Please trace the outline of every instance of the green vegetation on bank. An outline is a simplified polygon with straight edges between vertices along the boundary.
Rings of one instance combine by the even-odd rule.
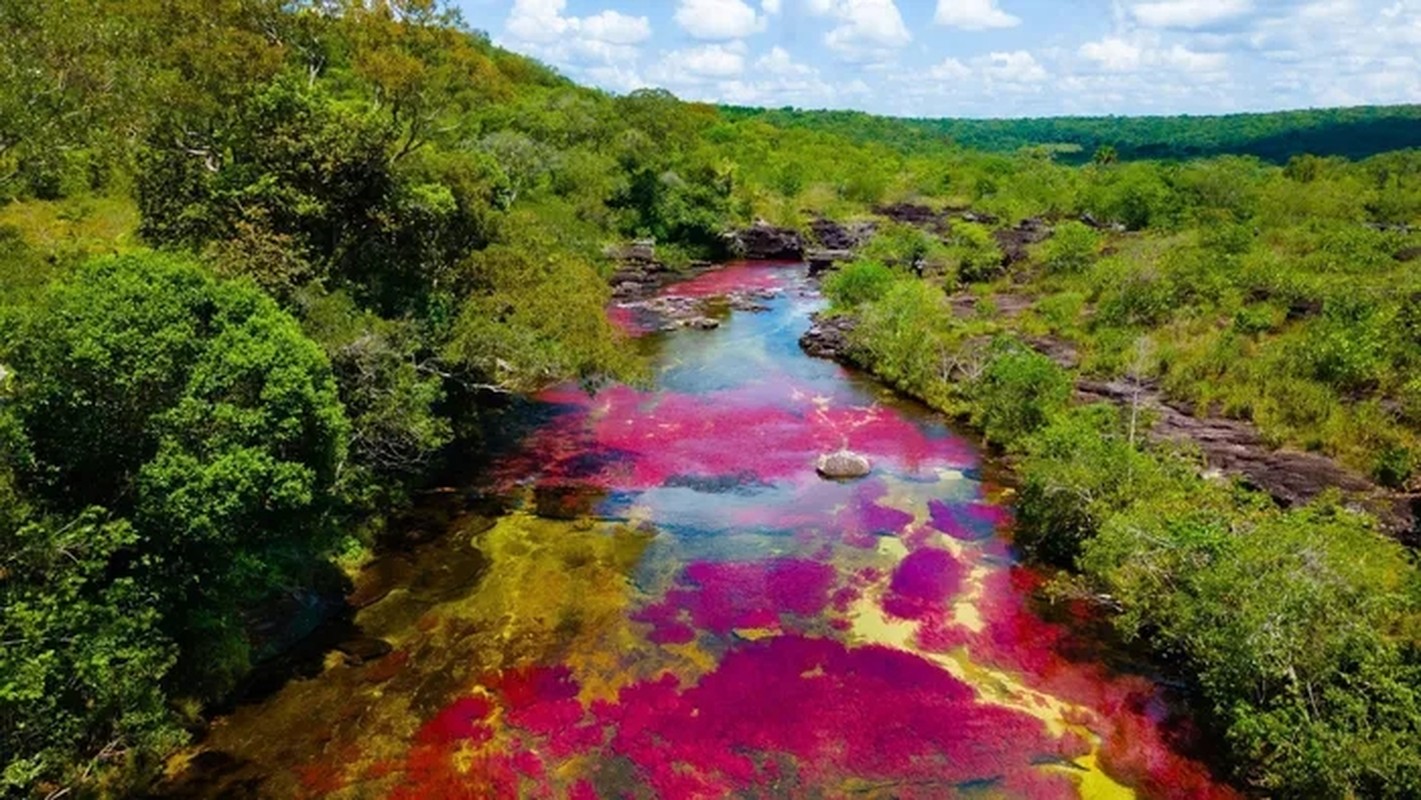
[[[1253,491],[1200,477],[1201,464],[1187,449],[1146,446],[1142,420],[1113,405],[1070,406],[1071,379],[1065,371],[988,320],[955,321],[940,290],[907,276],[876,277],[869,293],[863,274],[881,274],[881,266],[851,266],[825,284],[841,311],[857,316],[852,355],[901,388],[971,420],[988,441],[1010,453],[1019,479],[1017,546],[1038,562],[1070,569],[1055,581],[1055,592],[1105,601],[1117,629],[1130,641],[1139,641],[1195,687],[1203,701],[1204,722],[1221,730],[1239,781],[1265,792],[1300,797],[1411,797],[1421,790],[1421,631],[1421,576],[1412,553],[1377,530],[1374,521],[1329,499],[1288,511]]]
[[[1365,155],[1398,144],[1392,125],[1413,125],[1414,109],[1353,110],[1233,119],[1208,134],[1198,121],[981,123],[991,143],[942,125],[863,117],[717,109],[649,90],[618,98],[574,85],[536,62],[499,50],[432,0],[321,3],[278,0],[89,0],[0,6],[0,376],[0,794],[115,794],[143,785],[211,702],[226,695],[251,666],[304,632],[271,627],[377,540],[385,516],[402,505],[496,396],[573,378],[589,386],[639,373],[605,316],[608,244],[651,235],[669,260],[718,257],[723,230],[759,219],[804,230],[817,216],[879,223],[862,256],[825,283],[838,308],[859,318],[855,355],[893,383],[971,421],[1020,464],[1022,548],[1071,572],[1059,589],[1111,596],[1119,626],[1195,678],[1208,723],[1227,735],[1239,781],[1280,796],[1414,796],[1417,792],[1418,593],[1412,557],[1337,503],[1283,511],[1256,495],[1202,480],[1189,454],[1146,447],[1142,418],[1069,405],[1071,377],[1023,342],[1052,337],[1076,349],[1084,375],[1155,380],[1171,397],[1254,422],[1273,441],[1324,452],[1392,487],[1414,487],[1421,453],[1421,319],[1417,318],[1421,156],[1411,150],[1355,161],[1295,154],[1311,149]],[[976,211],[978,221],[925,227],[884,222],[874,210],[897,203]],[[1006,266],[1001,232],[1030,217],[1050,221],[1055,234]],[[1154,154],[1255,153],[1186,163],[1130,162],[1162,137],[1186,149]],[[1355,151],[1312,146],[1307,136],[1368,126]],[[1073,141],[1100,158],[1081,168],[1050,144]],[[952,313],[948,291],[976,295],[970,319]],[[1020,313],[998,305],[1025,296]]]

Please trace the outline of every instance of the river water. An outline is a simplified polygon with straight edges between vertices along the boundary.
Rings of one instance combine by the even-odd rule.
[[[1106,667],[1106,650],[1066,608],[1045,619],[1036,600],[1040,579],[1013,560],[1009,490],[993,480],[973,442],[947,427],[940,417],[833,363],[807,358],[796,344],[821,302],[799,266],[733,265],[666,290],[705,302],[721,327],[646,333],[644,318],[628,308],[613,311],[655,368],[650,386],[588,393],[569,385],[540,394],[529,418],[538,420],[474,487],[445,495],[440,534],[411,554],[384,557],[357,580],[358,633],[388,641],[393,652],[363,661],[331,650],[317,667],[216,721],[201,745],[170,764],[170,794],[206,797],[473,798],[968,797],[1052,798],[1229,797],[1203,765],[1181,754],[1193,735],[1154,682]],[[836,484],[815,475],[816,457],[846,446],[871,458],[874,472],[864,480]],[[761,309],[730,311],[722,296],[749,290],[763,298]]]

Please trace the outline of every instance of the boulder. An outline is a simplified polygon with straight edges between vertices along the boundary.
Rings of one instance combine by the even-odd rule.
[[[855,253],[851,250],[812,249],[805,252],[804,259],[809,265],[809,275],[817,275],[834,269],[838,263],[853,260]]]
[[[823,250],[834,251],[847,251],[856,249],[869,240],[875,232],[877,226],[871,222],[858,222],[844,225],[825,218],[818,218],[810,223],[810,232],[812,240]]]
[[[869,458],[846,449],[821,456],[816,463],[816,470],[821,477],[831,480],[851,480],[865,477],[870,474],[872,468]]]
[[[1108,223],[1100,220],[1088,212],[1083,214],[1079,218],[1080,222],[1096,230],[1122,233],[1126,231],[1126,226],[1119,223]]]
[[[980,212],[969,211],[962,212],[961,219],[965,222],[986,225],[994,225],[999,222],[999,218],[991,214]]]
[[[372,637],[357,637],[339,643],[336,648],[343,654],[347,663],[356,666],[383,658],[393,650],[391,644],[381,639]]]
[[[843,361],[848,360],[849,342],[849,335],[854,326],[853,318],[845,315],[831,316],[817,312],[812,318],[811,328],[801,336],[799,343],[802,349],[812,357]]]
[[[805,248],[804,240],[799,231],[787,228],[781,228],[760,220],[750,227],[728,233],[724,236],[727,247],[731,253],[740,258],[751,260],[771,260],[798,261],[802,259]]]

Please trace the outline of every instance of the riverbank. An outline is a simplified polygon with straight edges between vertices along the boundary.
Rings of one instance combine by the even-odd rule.
[[[1200,409],[1169,399],[1154,381],[1134,379],[1100,380],[1077,375],[1074,380],[1074,396],[1080,403],[1109,403],[1140,415],[1144,435],[1156,443],[1171,443],[1196,448],[1202,456],[1201,471],[1239,480],[1250,487],[1266,493],[1283,507],[1303,505],[1329,492],[1339,492],[1345,501],[1375,517],[1384,530],[1412,548],[1421,543],[1421,521],[1416,514],[1421,495],[1389,489],[1325,456],[1270,444],[1253,425],[1244,420],[1197,414]],[[808,354],[872,371],[872,364],[854,356],[852,338],[855,322],[853,315],[820,313],[799,342]],[[1075,346],[1056,337],[1028,338],[1025,343],[1067,371],[1080,365]],[[975,317],[976,298],[964,294],[949,298],[950,312],[961,320]],[[1031,307],[1030,299],[997,297],[991,301],[999,313],[1010,314]]]
[[[1166,412],[1152,441],[1149,395],[1079,382],[1031,343],[1010,336],[977,315],[957,315],[950,299],[928,283],[870,266],[853,266],[825,282],[842,315],[804,337],[805,349],[848,358],[934,406],[971,422],[989,444],[1007,453],[1021,482],[1014,543],[1036,560],[1063,569],[1051,588],[1060,597],[1093,597],[1108,608],[1119,632],[1194,675],[1210,725],[1227,749],[1236,779],[1261,791],[1298,796],[1341,796],[1360,786],[1364,796],[1403,796],[1414,787],[1418,753],[1403,744],[1421,723],[1421,710],[1408,690],[1421,668],[1407,632],[1421,616],[1418,575],[1410,555],[1367,512],[1348,509],[1336,492],[1323,492],[1308,503],[1284,509],[1262,494],[1214,477],[1196,449],[1178,447]],[[1071,397],[1092,392],[1114,402],[1073,404]],[[1357,749],[1372,754],[1364,766],[1351,756]],[[1175,417],[1174,429],[1197,426]]]

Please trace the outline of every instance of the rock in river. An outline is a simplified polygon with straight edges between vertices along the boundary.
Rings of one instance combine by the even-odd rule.
[[[824,478],[834,480],[844,480],[862,478],[871,473],[871,463],[866,457],[848,450],[841,450],[834,453],[824,455],[819,458],[816,465],[817,472]]]
[[[342,653],[349,664],[356,666],[380,659],[392,652],[392,646],[387,642],[381,639],[372,637],[358,637],[339,643],[336,649]]]

